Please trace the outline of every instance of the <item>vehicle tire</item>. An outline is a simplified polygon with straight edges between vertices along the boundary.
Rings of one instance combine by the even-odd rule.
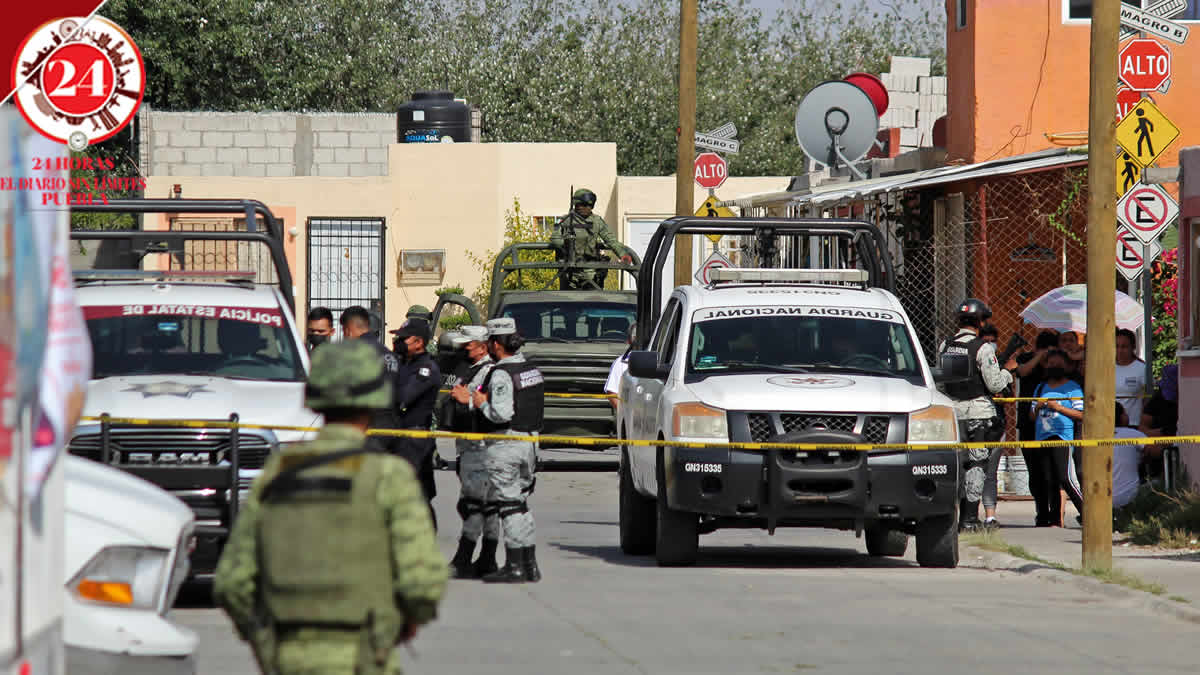
[[[662,471],[662,457],[660,452],[658,466],[658,487],[655,555],[659,566],[692,566],[697,560],[699,532],[699,519],[698,514],[673,510],[667,505],[665,483]]]
[[[900,557],[904,555],[907,549],[908,537],[903,531],[891,529],[880,526],[868,526],[865,530],[865,538],[867,551],[870,556],[881,556]]]
[[[956,568],[959,557],[958,526],[956,514],[926,518],[918,523],[915,536],[917,562],[923,567]]]
[[[648,555],[655,552],[657,515],[655,508],[655,500],[641,495],[633,485],[628,455],[623,453],[619,473],[619,533],[621,550],[628,555]]]

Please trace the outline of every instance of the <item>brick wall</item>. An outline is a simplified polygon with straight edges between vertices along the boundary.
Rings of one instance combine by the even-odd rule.
[[[143,105],[139,113],[140,134],[139,163],[145,175],[286,177],[293,176],[328,176],[332,177],[381,176],[387,174],[387,146],[396,141],[396,118],[391,113],[286,113],[160,112]]]

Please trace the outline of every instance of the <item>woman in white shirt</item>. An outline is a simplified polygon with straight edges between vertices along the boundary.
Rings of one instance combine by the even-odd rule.
[[[1115,394],[1117,402],[1123,406],[1131,422],[1140,422],[1143,403],[1143,396],[1146,390],[1145,362],[1135,356],[1136,342],[1136,335],[1128,329],[1119,329],[1116,334]],[[1119,426],[1129,426],[1127,422]]]

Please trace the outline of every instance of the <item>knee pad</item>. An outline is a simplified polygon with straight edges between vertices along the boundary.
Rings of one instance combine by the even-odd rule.
[[[465,520],[474,514],[484,512],[483,504],[477,499],[465,497],[460,497],[456,505],[457,510],[461,518]]]

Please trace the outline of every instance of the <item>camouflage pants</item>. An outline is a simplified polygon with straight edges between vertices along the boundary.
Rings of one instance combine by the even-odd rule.
[[[964,517],[970,519],[977,518],[978,505],[983,496],[991,453],[991,449],[982,448],[963,451],[963,501]],[[988,433],[993,425],[993,418],[964,420],[960,422],[960,436],[964,442],[983,442],[989,440]]]
[[[458,471],[461,484],[459,512],[463,517],[462,537],[476,542],[481,535],[488,539],[498,540],[500,533],[500,521],[494,506],[490,506],[493,491],[490,483],[488,469],[485,463],[486,446],[483,442],[458,439],[456,443],[458,462]]]
[[[532,491],[536,466],[536,448],[535,443],[515,440],[494,442],[488,446],[485,457],[494,503],[498,505],[507,547],[518,548],[533,546],[535,542],[535,529],[533,515],[527,510],[526,499]],[[511,432],[514,436],[528,438],[528,435]]]
[[[276,662],[278,675],[354,675],[355,669],[359,646],[357,638],[349,638],[345,640],[319,639],[307,639],[299,637],[281,640],[278,646]],[[400,675],[401,671],[395,649],[393,650],[388,662],[380,672],[384,675]]]

